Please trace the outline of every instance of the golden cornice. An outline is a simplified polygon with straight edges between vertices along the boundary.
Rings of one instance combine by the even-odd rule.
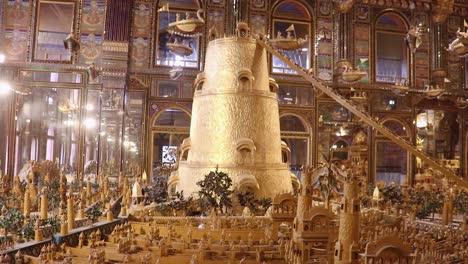
[[[120,42],[108,41],[104,41],[102,45],[103,52],[109,52],[124,53],[128,53],[129,43],[127,42]]]
[[[194,96],[195,97],[199,97],[224,94],[222,95],[238,95],[247,96],[262,97],[266,97],[270,98],[277,99],[277,98],[276,94],[272,94],[272,93],[268,91],[254,90],[248,91],[228,90],[223,90],[215,91],[209,90],[211,91],[195,91]]]

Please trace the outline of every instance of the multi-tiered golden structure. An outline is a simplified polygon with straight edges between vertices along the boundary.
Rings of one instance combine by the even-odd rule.
[[[288,149],[281,143],[280,134],[278,102],[276,92],[277,86],[275,80],[268,78],[267,51],[258,45],[255,39],[251,38],[248,26],[243,23],[239,23],[235,36],[216,39],[210,42],[207,49],[204,71],[198,75],[194,83],[196,90],[194,96],[192,117],[190,131],[190,138],[185,139],[181,146],[181,154],[178,173],[170,177],[169,184],[177,183],[177,189],[182,190],[187,194],[197,191],[196,183],[217,166],[231,177],[237,188],[248,189],[261,197],[272,197],[281,192],[288,192],[292,190],[291,174],[287,165]]]

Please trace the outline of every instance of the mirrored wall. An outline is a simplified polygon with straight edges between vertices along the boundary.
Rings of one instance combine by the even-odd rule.
[[[86,74],[78,72],[66,72],[23,70],[20,74],[20,81],[24,87],[24,93],[15,93],[9,90],[0,96],[0,129],[0,174],[17,175],[24,180],[33,165],[43,166],[42,161],[50,161],[57,165],[70,181],[76,177],[96,179],[98,175],[118,176],[122,169],[128,177],[141,176],[143,163],[143,137],[145,129],[145,110],[146,92],[131,92],[120,89],[103,88],[97,84],[87,84]],[[11,168],[11,172],[6,171]]]

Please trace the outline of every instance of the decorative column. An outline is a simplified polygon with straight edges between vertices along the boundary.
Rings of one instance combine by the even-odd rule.
[[[448,16],[453,12],[453,8],[454,0],[436,0],[433,5],[432,20],[434,24],[432,32],[433,32],[432,37],[433,50],[432,54],[433,58],[432,59],[433,63],[432,68],[432,81],[440,85],[440,86],[444,84],[444,80],[448,74],[445,69],[446,61],[446,49],[445,51],[447,36],[446,27],[445,23]]]
[[[41,195],[40,210],[40,218],[41,220],[45,220],[48,219],[48,209],[47,192],[48,192],[47,187],[43,187],[41,191]]]
[[[35,236],[34,240],[36,241],[40,241],[43,240],[42,233],[42,231],[40,227],[40,221],[38,218],[35,223]]]
[[[24,195],[24,200],[23,215],[25,219],[29,219],[31,206],[31,202],[30,198],[29,189],[27,185],[26,188]]]
[[[63,213],[60,218],[60,225],[61,223],[60,231],[61,235],[65,235],[68,234],[67,215],[66,217]]]
[[[86,199],[87,197],[86,202],[87,200],[86,205],[89,206],[90,206],[92,202],[91,185],[91,179],[89,175],[87,180],[86,187]]]
[[[74,229],[75,224],[74,221],[74,211],[73,194],[70,187],[69,196],[67,202],[67,216],[68,230],[70,230]]]

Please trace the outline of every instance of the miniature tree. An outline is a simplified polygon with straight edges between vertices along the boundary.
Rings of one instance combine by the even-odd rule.
[[[234,192],[231,190],[232,184],[232,179],[225,173],[218,170],[217,166],[215,172],[211,171],[209,174],[205,175],[205,178],[197,183],[200,188],[198,194],[201,200],[206,200],[216,213],[218,209],[223,213],[223,208],[226,209],[232,207],[231,194]]]
[[[247,192],[237,194],[237,197],[241,206],[249,208],[251,212],[253,212],[258,215],[259,214],[264,214],[269,207],[271,206],[272,202],[271,198],[265,198],[257,199],[252,192],[248,191],[245,191]]]
[[[187,198],[184,197],[183,192],[183,191],[180,192],[176,192],[173,197],[174,197],[169,203],[169,207],[176,211],[185,211],[186,214],[187,212],[187,210],[191,207],[193,199],[192,195]]]
[[[462,191],[458,191],[455,196],[453,201],[453,205],[455,209],[459,214],[466,215],[468,214],[468,192],[464,190],[460,190]]]
[[[96,222],[98,219],[102,214],[102,212],[100,208],[99,203],[98,203],[94,205],[86,211],[86,217],[92,221],[92,222]]]
[[[455,196],[453,202],[453,206],[457,213],[463,215],[463,223],[464,227],[467,223],[468,209],[468,192],[464,190],[460,190],[462,191],[458,191]]]
[[[9,208],[5,214],[1,217],[0,218],[0,228],[3,228],[5,231],[5,236],[9,232],[11,231],[16,232],[21,228],[24,220],[23,213],[20,211],[14,208]]]
[[[396,185],[392,184],[381,189],[381,191],[383,196],[384,202],[390,201],[392,204],[393,205],[400,204],[400,206],[403,202],[403,195],[401,187]]]
[[[411,189],[409,193],[410,197],[410,205],[416,208],[416,217],[420,219],[426,218],[432,214],[432,215],[441,209],[443,202],[443,197],[442,193],[438,190],[429,190],[419,189],[415,190]]]

